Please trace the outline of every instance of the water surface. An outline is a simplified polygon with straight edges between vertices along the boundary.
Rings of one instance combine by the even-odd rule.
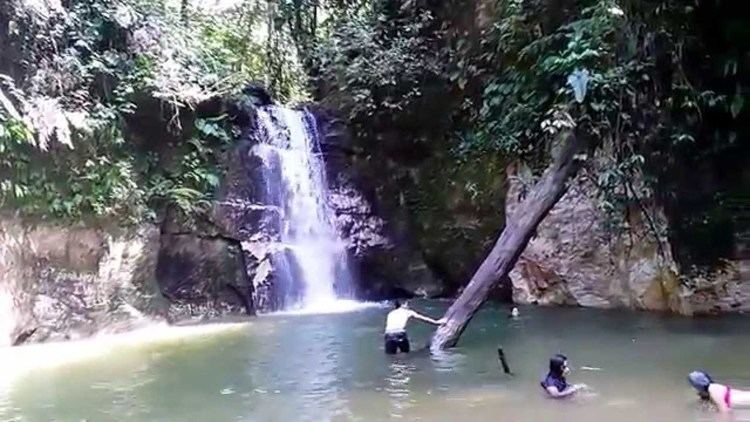
[[[698,403],[684,378],[691,368],[704,368],[721,381],[750,387],[750,318],[741,316],[703,319],[691,319],[632,312],[579,309],[521,308],[521,320],[507,320],[507,308],[491,307],[482,311],[469,326],[458,349],[441,356],[431,356],[424,350],[394,357],[384,355],[381,332],[387,308],[377,307],[354,312],[323,315],[276,315],[260,317],[247,324],[183,335],[127,337],[102,347],[98,341],[5,350],[0,355],[5,380],[0,383],[0,420],[37,421],[351,421],[407,420],[412,421],[500,420],[523,421],[710,421],[722,419]],[[538,383],[544,374],[550,353],[565,352],[574,370],[569,380],[588,384],[595,392],[573,401],[557,401],[545,398]],[[432,328],[415,322],[410,328],[413,347],[425,346]],[[447,303],[421,301],[413,307],[438,317]],[[497,346],[503,347],[515,376],[503,375],[497,360]],[[736,411],[733,420],[750,422],[750,411]]]

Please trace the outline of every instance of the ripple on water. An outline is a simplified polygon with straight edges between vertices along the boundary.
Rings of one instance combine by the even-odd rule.
[[[429,356],[433,363],[435,371],[440,372],[449,373],[459,371],[464,367],[467,359],[466,355],[457,349],[453,349],[449,350],[443,350],[434,352]]]

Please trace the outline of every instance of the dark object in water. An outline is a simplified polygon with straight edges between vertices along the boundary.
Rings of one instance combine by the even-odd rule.
[[[504,373],[512,375],[512,373],[506,360],[506,358],[504,352],[502,348],[498,348],[497,350],[499,359],[504,371]]]

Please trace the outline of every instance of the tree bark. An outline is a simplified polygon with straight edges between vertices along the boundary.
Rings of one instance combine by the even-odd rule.
[[[439,327],[433,335],[430,347],[433,352],[455,346],[460,336],[471,319],[485,301],[493,287],[510,272],[538,226],[551,209],[556,204],[566,191],[566,182],[577,172],[581,161],[576,155],[583,151],[584,143],[579,137],[572,133],[565,133],[562,139],[563,144],[558,155],[544,173],[542,177],[512,215],[506,216],[506,225],[494,247],[482,263],[467,286],[446,312],[447,323]]]

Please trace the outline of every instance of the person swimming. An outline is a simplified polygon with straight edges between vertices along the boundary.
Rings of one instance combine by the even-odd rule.
[[[566,377],[570,372],[568,365],[567,356],[560,354],[556,354],[550,359],[549,366],[549,371],[544,380],[540,383],[542,387],[549,396],[553,398],[562,398],[570,396],[585,388],[585,384],[576,384],[574,385],[568,384]]]
[[[396,354],[399,350],[404,353],[410,353],[410,346],[406,330],[407,321],[412,317],[434,325],[441,325],[445,323],[446,319],[435,320],[409,309],[408,302],[402,304],[397,300],[393,301],[394,309],[388,313],[386,320],[386,326],[384,335],[385,349],[385,354]]]
[[[511,312],[508,318],[515,319],[519,318],[520,314],[520,313],[517,307],[513,307]]]
[[[712,378],[706,373],[702,371],[693,371],[688,376],[688,381],[697,391],[702,400],[709,400],[715,404],[720,412],[724,413],[728,412],[734,407],[743,407],[750,406],[750,391],[741,390],[725,385],[713,382]]]

